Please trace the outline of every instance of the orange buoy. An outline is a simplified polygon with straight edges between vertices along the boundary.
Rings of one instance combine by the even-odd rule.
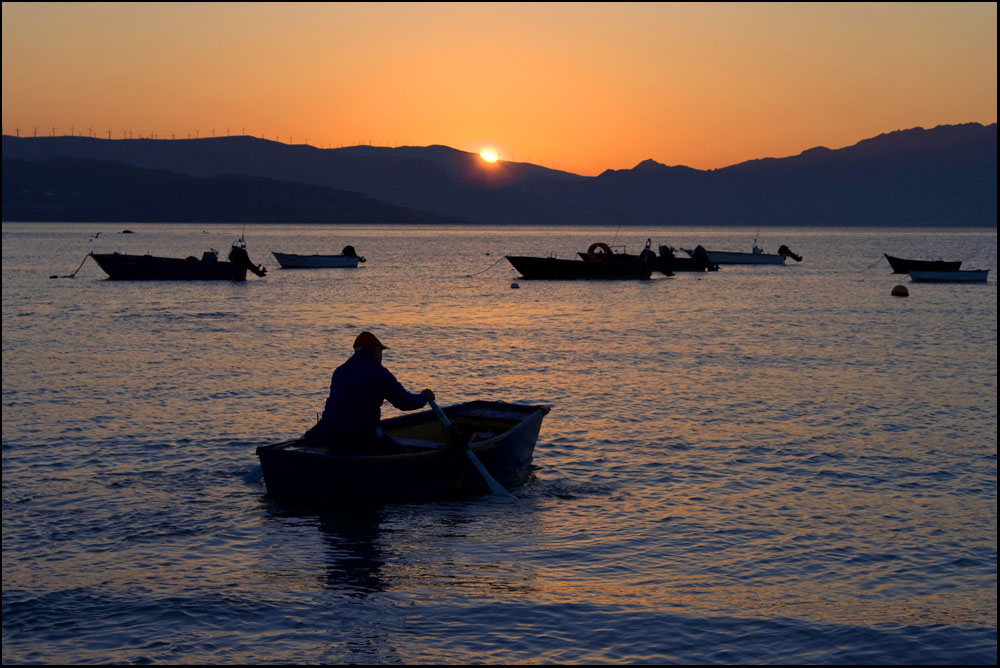
[[[609,246],[604,243],[599,242],[593,244],[588,248],[587,255],[587,259],[590,261],[605,261],[611,257],[612,252]],[[598,249],[602,252],[597,253]]]

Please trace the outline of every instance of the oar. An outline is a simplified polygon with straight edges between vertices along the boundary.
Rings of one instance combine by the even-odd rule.
[[[468,447],[468,441],[460,434],[455,426],[449,419],[444,412],[437,404],[435,400],[430,400],[429,404],[446,429],[453,440],[461,444],[466,454],[490,489],[493,495],[508,498],[514,498],[503,486],[492,477],[472,450]]]

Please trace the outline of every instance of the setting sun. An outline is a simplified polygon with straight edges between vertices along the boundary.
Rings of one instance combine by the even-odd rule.
[[[490,149],[484,149],[479,153],[482,159],[488,162],[496,162],[498,159],[498,155],[494,150]]]

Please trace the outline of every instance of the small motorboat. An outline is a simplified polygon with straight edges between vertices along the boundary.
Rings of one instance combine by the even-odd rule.
[[[709,261],[717,265],[730,264],[765,265],[783,265],[788,256],[800,263],[802,257],[794,253],[785,245],[780,246],[778,253],[766,253],[757,244],[755,239],[751,253],[707,250]],[[680,249],[693,258],[697,250]]]
[[[245,281],[248,271],[261,277],[267,274],[266,268],[254,264],[249,258],[244,240],[240,240],[234,243],[228,256],[228,261],[220,261],[216,249],[204,252],[201,259],[191,256],[184,258],[172,258],[149,255],[135,255],[116,253],[93,253],[89,254],[108,275],[110,280],[218,280]]]
[[[987,282],[989,270],[964,270],[944,271],[922,270],[911,270],[909,273],[911,281],[918,282]]]
[[[905,259],[885,254],[884,255],[895,273],[900,274],[909,273],[914,270],[919,271],[959,271],[962,263],[961,261],[923,260]]]
[[[444,413],[467,441],[455,448],[452,433],[432,410],[404,414],[381,422],[382,432],[406,448],[406,453],[361,456],[340,454],[310,435],[256,448],[268,494],[280,500],[321,505],[346,501],[372,503],[454,499],[489,494],[491,489],[465,452],[467,446],[494,479],[506,489],[512,489],[526,481],[530,474],[534,450],[544,416],[551,410],[548,406],[486,401],[473,401],[445,408]]]
[[[283,269],[303,268],[356,268],[361,263],[366,262],[366,258],[358,256],[353,246],[345,246],[341,254],[303,254],[283,253],[271,251],[275,258]]]

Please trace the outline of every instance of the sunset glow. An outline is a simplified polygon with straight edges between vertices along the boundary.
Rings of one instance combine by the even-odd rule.
[[[504,157],[585,175],[630,168],[646,159],[709,170],[757,158],[789,156],[816,146],[839,148],[897,129],[997,120],[997,3],[65,3],[6,3],[2,3],[3,132],[10,135],[187,138],[243,134],[312,147],[444,145],[479,155],[485,132],[504,144]]]
[[[496,152],[490,149],[485,149],[480,152],[480,157],[487,162],[492,163],[498,161],[498,156]]]

